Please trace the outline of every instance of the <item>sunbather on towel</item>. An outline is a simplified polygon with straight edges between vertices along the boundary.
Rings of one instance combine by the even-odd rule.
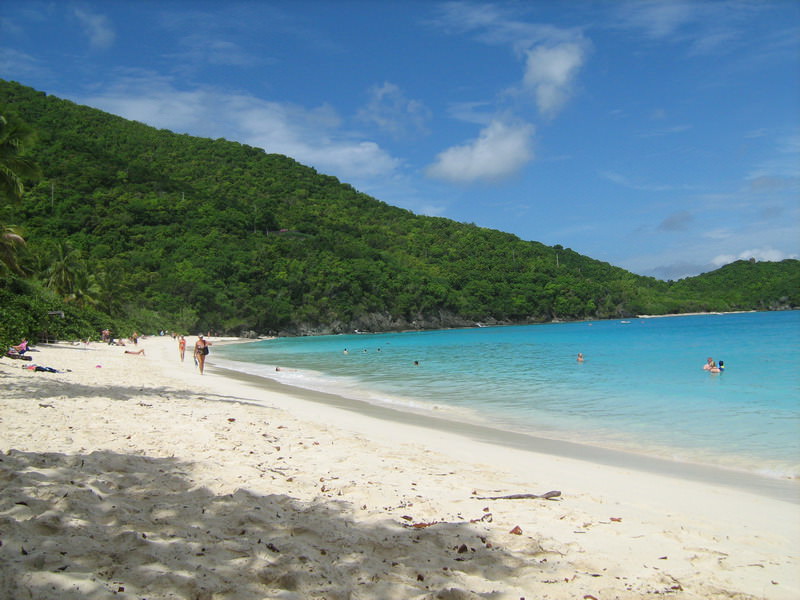
[[[27,339],[23,339],[19,345],[15,345],[9,346],[8,350],[5,355],[6,356],[13,359],[19,359],[29,361],[33,359],[29,356],[24,354],[29,350]]]
[[[19,345],[13,345],[8,349],[11,351],[15,351],[17,354],[22,355],[28,350],[28,340],[24,338]]]

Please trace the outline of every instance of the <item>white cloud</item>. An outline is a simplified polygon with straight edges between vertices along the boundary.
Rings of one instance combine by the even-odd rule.
[[[534,45],[546,42],[555,43],[574,39],[579,33],[574,29],[565,29],[548,24],[532,23],[519,19],[514,8],[509,5],[483,4],[471,2],[445,2],[437,8],[439,18],[434,22],[449,32],[466,33],[474,33],[477,38],[484,43],[498,45],[509,45],[520,54]]]
[[[695,11],[690,2],[683,2],[656,0],[645,0],[636,2],[629,2],[619,7],[621,14],[626,25],[643,30],[650,37],[659,39],[674,35],[677,30],[695,18]]]
[[[81,9],[75,8],[74,13],[81,23],[86,34],[88,35],[91,46],[97,49],[105,49],[109,47],[114,43],[116,35],[111,24],[106,16],[97,14],[93,14]]]
[[[177,53],[173,57],[196,64],[208,64],[239,67],[255,66],[264,62],[273,62],[269,59],[249,54],[237,43],[222,39],[211,39],[207,36],[195,34],[181,38],[180,42],[185,51]]]
[[[752,182],[765,179],[779,179],[791,180],[796,186],[800,177],[800,133],[795,132],[778,140],[770,158],[764,160],[759,164],[747,175],[746,179]]]
[[[432,118],[432,113],[422,102],[407,98],[401,89],[396,85],[385,81],[382,86],[375,86],[369,92],[370,97],[368,103],[358,113],[357,118],[363,122],[376,126],[381,130],[395,137],[403,137],[427,132],[427,122]]]
[[[717,254],[710,261],[704,262],[704,257],[710,255],[705,252],[712,247],[701,244],[697,245],[688,243],[684,248],[677,249],[673,247],[650,255],[638,253],[634,256],[620,258],[616,264],[636,273],[652,276],[666,280],[676,280],[712,271],[737,260],[749,260],[753,258],[759,261],[779,261],[789,258],[799,258],[798,254],[784,252],[768,247],[747,250],[737,253]]]
[[[222,137],[264,149],[268,152],[284,154],[303,163],[345,179],[384,176],[391,173],[400,166],[400,162],[372,141],[355,138],[341,129],[341,119],[331,107],[325,105],[310,109],[298,105],[265,101],[248,95],[231,93],[211,88],[201,88],[185,91],[175,89],[167,78],[147,77],[137,74],[122,81],[105,93],[82,99],[83,103],[156,127],[212,138]]]
[[[27,78],[42,77],[47,76],[48,70],[46,65],[34,57],[30,55],[12,48],[4,48],[0,47],[0,73],[3,73],[3,78],[10,80],[18,77],[21,82]]]
[[[786,259],[796,259],[800,257],[796,254],[788,254],[770,247],[759,248],[744,250],[737,255],[733,254],[721,254],[716,256],[709,262],[716,267],[719,267],[737,260],[748,260],[752,258],[761,261],[777,262]]]
[[[437,156],[436,162],[427,168],[427,174],[431,177],[459,183],[468,183],[480,180],[496,180],[505,178],[515,173],[533,158],[532,142],[535,130],[532,124],[495,120],[482,130],[477,138],[464,145],[454,146],[444,151]]]
[[[579,28],[561,28],[546,24],[532,23],[514,17],[512,9],[489,4],[479,4],[464,2],[449,2],[439,7],[440,17],[438,24],[451,31],[472,32],[484,43],[510,46],[525,63],[521,86],[524,91],[533,95],[539,110],[545,117],[552,117],[559,111],[574,92],[575,80],[580,69],[584,64],[590,45]]]
[[[660,137],[682,133],[691,130],[693,126],[684,124],[685,125],[677,125],[648,131],[637,134],[637,136],[645,139],[655,137]]]
[[[554,116],[571,96],[575,78],[585,59],[585,46],[579,43],[560,43],[553,46],[538,46],[527,51],[525,71],[523,82],[524,87],[534,93],[539,111],[546,116]]]
[[[676,186],[648,183],[633,180],[628,176],[612,171],[603,171],[598,174],[604,178],[616,184],[629,189],[640,191],[654,192],[669,191],[674,190]]]
[[[719,241],[729,239],[733,234],[729,229],[721,228],[710,230],[703,233],[703,237],[713,240],[717,240]]]
[[[615,25],[639,31],[648,39],[676,43],[685,48],[688,55],[693,56],[713,53],[728,52],[737,47],[740,41],[749,37],[748,30],[754,13],[764,10],[771,10],[769,3],[747,2],[701,2],[694,0],[635,0],[616,3]]]

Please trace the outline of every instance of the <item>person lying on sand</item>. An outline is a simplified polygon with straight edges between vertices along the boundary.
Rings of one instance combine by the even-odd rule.
[[[125,354],[138,355],[144,356],[146,354],[145,353],[144,349],[142,349],[137,351],[127,350],[124,351]]]

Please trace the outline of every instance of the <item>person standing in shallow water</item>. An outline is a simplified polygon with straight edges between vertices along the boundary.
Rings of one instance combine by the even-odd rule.
[[[203,375],[205,358],[209,352],[208,346],[212,345],[211,343],[204,339],[203,335],[199,335],[198,339],[195,345],[194,354],[195,360],[199,368],[201,375]]]

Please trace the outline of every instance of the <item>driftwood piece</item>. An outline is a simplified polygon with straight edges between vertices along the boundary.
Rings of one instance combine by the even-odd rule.
[[[500,496],[484,497],[478,496],[475,498],[482,500],[491,500],[508,499],[512,500],[521,499],[545,499],[549,500],[561,497],[561,491],[553,490],[540,495],[534,494],[516,494]]]

